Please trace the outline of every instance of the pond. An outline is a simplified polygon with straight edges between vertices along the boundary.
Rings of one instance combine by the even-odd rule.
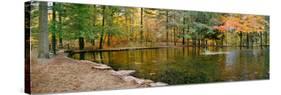
[[[241,48],[243,49],[230,47],[224,48],[220,48],[210,47],[206,48],[184,47],[176,47],[174,48],[146,49],[142,50],[115,51],[109,52],[97,52],[85,53],[85,60],[88,60],[101,63],[106,64],[110,66],[116,70],[136,70],[136,74],[132,75],[140,78],[150,79],[157,82],[164,82],[170,85],[181,84],[206,83],[213,82],[236,81],[248,80],[269,79],[269,48],[253,48],[249,49]],[[79,59],[80,54],[75,54],[70,57],[75,59]]]

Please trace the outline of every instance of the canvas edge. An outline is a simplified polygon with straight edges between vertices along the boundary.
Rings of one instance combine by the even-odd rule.
[[[28,94],[31,94],[31,79],[30,72],[31,74],[30,69],[30,47],[31,49],[30,44],[30,34],[31,28],[30,30],[31,22],[30,24],[31,20],[30,22],[31,16],[31,1],[27,1],[25,2],[24,3],[24,17],[25,15],[24,21],[25,27],[24,25],[25,30],[24,35],[25,35],[24,39],[26,40],[24,40],[25,46],[25,51],[24,49],[25,55],[24,76],[24,92]]]

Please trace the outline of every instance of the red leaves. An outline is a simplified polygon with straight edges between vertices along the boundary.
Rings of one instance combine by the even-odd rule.
[[[224,15],[226,16],[221,16],[221,22],[223,22],[223,24],[218,26],[214,26],[213,28],[218,30],[222,32],[230,31],[233,30],[237,32],[263,32],[265,30],[265,26],[266,22],[264,17],[263,16],[247,15]]]

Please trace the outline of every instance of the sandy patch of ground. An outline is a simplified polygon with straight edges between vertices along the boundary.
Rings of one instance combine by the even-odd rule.
[[[31,92],[34,93],[53,93],[64,92],[85,91],[101,90],[112,89],[135,88],[140,87],[145,87],[145,85],[140,85],[136,82],[126,81],[119,77],[112,75],[112,70],[102,70],[93,68],[93,64],[68,58],[62,55],[62,54],[49,59],[36,59],[36,57],[32,57],[31,62]]]

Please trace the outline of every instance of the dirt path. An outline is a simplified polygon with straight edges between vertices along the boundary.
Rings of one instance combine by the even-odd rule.
[[[94,64],[92,64],[86,61],[80,61],[68,58],[61,54],[57,56],[50,59],[31,59],[31,89],[32,93],[52,93],[63,92],[84,91],[102,90],[109,89],[113,89],[132,88],[143,87],[146,85],[139,85],[138,83],[130,81],[126,81],[123,79],[119,77],[112,75],[112,70],[102,70],[94,68],[93,69]]]

